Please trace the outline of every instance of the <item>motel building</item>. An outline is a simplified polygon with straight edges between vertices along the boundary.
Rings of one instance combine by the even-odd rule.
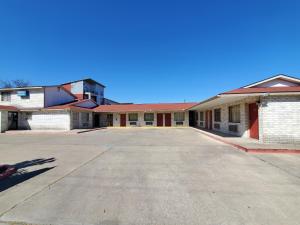
[[[239,137],[257,139],[263,143],[279,143],[300,144],[300,79],[284,75],[279,75],[227,92],[219,94],[199,103],[171,103],[149,104],[129,104],[121,103],[105,98],[105,86],[91,79],[85,79],[52,86],[39,86],[16,88],[0,88],[0,131],[4,132],[8,130],[57,130],[90,129],[96,127],[186,127],[191,126],[208,131],[219,132]]]
[[[210,130],[218,131],[236,136],[257,139],[263,143],[279,143],[300,144],[300,79],[284,75],[278,75],[234,90],[219,94],[202,102],[188,109],[196,111],[197,117],[196,126]]]

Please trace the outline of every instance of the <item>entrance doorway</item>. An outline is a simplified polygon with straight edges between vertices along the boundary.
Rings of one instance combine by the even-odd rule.
[[[171,113],[166,113],[165,116],[165,126],[167,127],[171,127],[172,122],[171,117]]]
[[[255,139],[259,139],[259,128],[258,111],[258,105],[255,103],[251,103],[253,104],[249,104],[249,123],[250,137]]]
[[[212,128],[212,112],[213,111],[210,110],[206,111],[206,129],[207,129],[211,130]]]
[[[100,127],[100,115],[98,114],[94,114],[94,127]]]
[[[189,126],[193,127],[197,126],[197,112],[195,111],[189,111]]]
[[[8,112],[8,130],[17,130],[18,128],[18,112]]]
[[[120,126],[122,127],[126,127],[126,114],[121,114],[120,117]]]
[[[108,127],[112,127],[113,125],[113,114],[107,114],[107,125]],[[126,116],[125,118],[125,127],[126,125]]]
[[[158,113],[157,116],[157,125],[158,127],[162,127],[164,125],[163,122],[163,114],[162,113]]]

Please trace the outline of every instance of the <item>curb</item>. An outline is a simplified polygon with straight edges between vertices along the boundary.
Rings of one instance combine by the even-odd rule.
[[[76,132],[78,134],[86,133],[95,131],[105,129],[107,128],[91,128],[93,129],[88,129]]]
[[[248,148],[223,139],[207,133],[204,131],[194,128],[195,129],[201,133],[213,139],[221,142],[232,146],[242,151],[249,153],[264,153],[268,154],[269,153],[286,154],[300,154],[300,150],[294,149],[254,149]]]

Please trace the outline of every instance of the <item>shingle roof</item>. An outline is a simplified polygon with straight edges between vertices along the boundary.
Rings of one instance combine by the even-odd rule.
[[[292,92],[300,92],[300,86],[294,86],[292,87],[275,87],[257,88],[241,88],[232,90],[227,92],[221,93],[221,95],[224,94],[243,94],[260,93],[275,93]]]
[[[198,103],[160,103],[156,104],[128,104],[108,105],[102,105],[92,109],[96,112],[141,112],[168,111],[184,111],[188,109],[197,104]]]

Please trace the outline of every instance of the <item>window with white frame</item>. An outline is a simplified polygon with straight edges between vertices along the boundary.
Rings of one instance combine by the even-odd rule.
[[[88,123],[89,121],[89,113],[81,113],[81,118],[83,123]]]
[[[155,121],[154,120],[154,113],[145,113],[144,116],[144,121],[149,122]]]
[[[9,92],[1,92],[1,101],[11,101],[11,93]]]
[[[138,114],[136,113],[129,113],[128,117],[129,119],[129,121],[138,121]]]
[[[218,109],[214,109],[214,122],[221,122],[221,110],[219,107]]]
[[[235,106],[230,106],[229,109],[229,122],[234,123],[240,123],[240,105],[233,105]]]
[[[183,112],[178,112],[174,113],[174,121],[179,122],[183,122],[185,119],[185,113]]]
[[[79,112],[73,112],[73,120],[78,121],[79,119]]]
[[[204,112],[202,112],[204,111],[200,112],[200,121],[204,121]]]
[[[195,114],[195,121],[198,121],[199,119],[199,112],[196,111]]]

